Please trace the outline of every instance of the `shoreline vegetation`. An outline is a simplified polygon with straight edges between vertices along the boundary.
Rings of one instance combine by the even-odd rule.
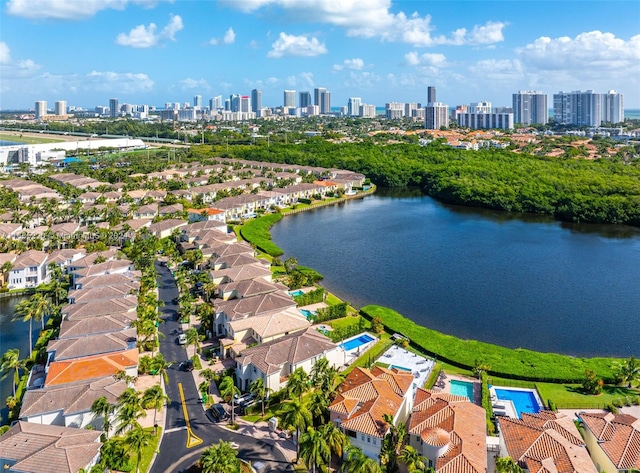
[[[419,187],[427,194],[444,202],[491,209],[549,215],[560,221],[621,224],[640,226],[640,170],[637,160],[626,162],[622,157],[610,157],[591,160],[579,158],[580,154],[567,152],[557,158],[514,152],[507,149],[483,149],[476,151],[458,150],[436,141],[426,146],[408,143],[399,143],[382,146],[360,142],[335,144],[319,138],[292,145],[279,144],[263,145],[235,145],[227,150],[220,146],[192,146],[192,153],[196,156],[212,153],[219,156],[278,163],[294,163],[301,165],[331,168],[335,167],[365,174],[375,184],[382,187]]]
[[[465,340],[419,325],[390,308],[376,305],[367,305],[359,309],[359,313],[370,321],[381,318],[386,333],[392,334],[398,333],[408,338],[413,349],[440,361],[462,369],[473,371],[482,366],[489,376],[531,382],[556,383],[581,383],[584,379],[586,370],[593,370],[608,383],[614,383],[614,365],[621,362],[623,358],[605,357],[584,358],[554,353],[548,353],[519,348],[514,349],[476,340]],[[283,212],[256,218],[238,227],[241,237],[269,256],[277,258],[285,252],[271,241],[270,228],[287,215],[292,213]]]

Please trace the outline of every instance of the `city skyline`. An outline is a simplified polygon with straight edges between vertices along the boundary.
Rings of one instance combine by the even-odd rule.
[[[310,91],[322,87],[331,93],[330,107],[346,106],[351,96],[379,106],[391,101],[427,103],[427,85],[438,88],[438,101],[452,106],[487,100],[498,106],[511,106],[513,94],[520,90],[538,90],[550,97],[562,91],[587,90],[603,93],[613,89],[625,95],[625,109],[640,108],[640,36],[637,23],[640,7],[637,2],[550,2],[546,1],[528,2],[420,2],[381,0],[316,1],[268,0],[175,2],[135,0],[73,2],[62,0],[4,0],[1,4],[3,27],[0,36],[0,109],[31,109],[36,101],[66,101],[67,106],[89,108],[108,105],[109,98],[118,97],[120,103],[147,104],[161,108],[165,102],[189,102],[198,94],[206,105],[213,96],[248,95],[255,89],[261,90],[262,107],[283,106],[283,90]],[[604,6],[613,15],[602,15]]]

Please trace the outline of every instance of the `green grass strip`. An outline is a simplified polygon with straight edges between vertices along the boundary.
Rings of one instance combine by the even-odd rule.
[[[281,256],[285,252],[271,241],[270,228],[276,223],[282,219],[282,214],[278,213],[274,213],[248,221],[240,229],[240,234],[245,240],[253,245],[261,251],[273,257]]]
[[[586,369],[594,370],[598,376],[608,381],[613,379],[612,363],[621,359],[599,357],[595,358],[580,358],[552,353],[543,353],[521,348],[512,349],[474,340],[463,340],[419,325],[391,309],[375,305],[368,305],[361,308],[361,312],[369,318],[380,316],[387,331],[392,334],[397,332],[406,336],[411,340],[411,344],[428,355],[434,356],[443,361],[462,368],[471,369],[479,362],[490,366],[489,374],[505,378],[556,383],[582,383]]]

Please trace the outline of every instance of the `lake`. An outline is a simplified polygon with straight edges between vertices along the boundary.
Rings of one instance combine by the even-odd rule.
[[[273,241],[286,251],[282,259],[293,256],[303,265],[312,267],[324,275],[323,285],[339,297],[356,305],[377,304],[392,308],[419,324],[465,339],[476,339],[514,348],[520,347],[579,356],[640,356],[640,289],[640,228],[608,225],[566,224],[541,216],[516,214],[443,204],[416,191],[380,190],[372,196],[287,217],[272,228]]]
[[[29,345],[28,341],[29,323],[20,321],[13,322],[14,308],[25,297],[11,297],[9,298],[0,298],[0,357],[9,349],[15,348],[19,348],[21,360],[28,357]],[[0,382],[0,418],[5,419],[8,412],[5,404],[6,398],[13,394],[12,387],[13,374],[11,374]],[[34,322],[34,344],[41,327],[39,322]]]

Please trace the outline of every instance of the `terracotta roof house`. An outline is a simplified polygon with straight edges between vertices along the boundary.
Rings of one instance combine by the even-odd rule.
[[[584,439],[592,459],[598,470],[607,473],[625,472],[632,468],[640,469],[640,420],[628,414],[596,413],[579,412],[579,418],[584,425]]]
[[[159,207],[158,211],[160,216],[165,216],[173,214],[179,214],[183,212],[183,206],[180,202],[175,204],[169,205]]]
[[[107,261],[114,259],[118,251],[118,250],[113,248],[108,250],[99,252],[89,253],[83,257],[79,259],[75,260],[67,266],[70,272],[75,270],[89,267],[93,265],[96,259],[101,258]]]
[[[80,304],[98,300],[109,299],[116,299],[125,297],[129,295],[136,294],[137,290],[132,289],[131,284],[124,284],[120,285],[111,285],[92,288],[74,289],[68,291],[68,304]]]
[[[437,472],[456,473],[483,473],[487,471],[487,456],[485,426],[485,410],[470,402],[467,397],[443,393],[438,393],[418,388],[414,400],[414,404],[408,425],[409,443],[422,455],[429,460],[428,466],[435,468]]]
[[[103,355],[98,355],[69,360],[51,362],[48,367],[48,371],[45,383],[45,386],[51,386],[86,380],[90,380],[114,375],[119,371],[124,371],[127,375],[136,377],[138,374],[138,365],[139,355],[137,347],[123,352],[119,352]]]
[[[285,386],[289,375],[299,367],[303,368],[306,373],[310,373],[313,367],[318,360],[324,357],[329,361],[330,366],[339,367],[344,363],[344,350],[313,328],[306,329],[283,337],[276,340],[245,349],[241,352],[241,356],[236,358],[236,374],[238,386],[242,391],[246,391],[255,379],[262,378],[266,387],[274,392],[279,390]]]
[[[102,287],[107,286],[120,286],[125,285],[133,291],[138,291],[140,287],[139,279],[140,275],[140,271],[130,271],[132,272],[118,273],[84,277],[78,280],[75,285],[75,289],[85,289]]]
[[[250,279],[221,284],[217,287],[217,296],[223,300],[238,299],[260,295],[278,291],[286,291],[287,287],[281,284],[277,284],[265,281],[261,278]]]
[[[91,266],[83,268],[74,269],[69,272],[71,272],[74,285],[80,279],[86,277],[122,273],[128,273],[134,270],[134,264],[128,260],[109,260],[101,263],[91,265]]]
[[[93,192],[89,191],[91,192],[85,192],[79,195],[76,199],[76,201],[78,201],[84,204],[85,203],[95,203],[98,198],[101,197],[102,194],[98,192]]]
[[[214,220],[204,220],[206,221],[192,223],[182,231],[185,232],[204,230],[215,230],[219,231],[223,233],[228,233],[226,224],[220,221]]]
[[[262,264],[265,268],[270,268],[270,262],[265,259],[260,259],[244,254],[240,254],[238,255],[233,255],[218,257],[214,259],[210,260],[210,266],[215,271],[232,267],[241,266],[247,264]]]
[[[298,304],[287,294],[280,292],[275,292],[252,297],[219,302],[214,303],[216,335],[226,335],[225,326],[228,322],[239,319],[243,319],[250,316],[265,315],[279,312],[288,308],[295,308]]]
[[[47,264],[54,263],[58,264],[64,271],[74,262],[86,256],[86,251],[83,249],[61,249],[59,250],[55,250],[50,253]]]
[[[584,442],[572,419],[566,415],[547,411],[543,411],[537,414],[522,413],[522,419],[499,417],[500,437],[500,456],[509,456],[522,468],[530,472],[579,473],[595,473],[599,471],[594,465],[590,458]]]
[[[123,380],[115,380],[113,376],[109,376],[92,381],[83,381],[36,389],[30,389],[25,392],[19,418],[24,421],[42,424],[81,428],[91,425],[96,430],[101,431],[103,423],[102,418],[95,418],[91,412],[91,406],[96,399],[104,396],[111,404],[116,404],[118,398],[126,388],[128,384]]]
[[[211,208],[206,208],[204,209],[188,209],[188,216],[189,222],[210,221],[208,220],[217,221],[222,223],[226,223],[225,216],[225,212],[222,210]]]
[[[149,231],[157,237],[160,238],[164,238],[170,236],[174,230],[177,230],[187,225],[187,221],[180,219],[168,219],[153,223],[149,227]]]
[[[112,314],[103,316],[89,317],[71,321],[66,319],[62,321],[58,337],[59,339],[68,338],[73,338],[95,334],[114,332],[118,332],[130,328],[132,322],[138,318],[136,312],[132,311],[133,312]]]
[[[13,253],[0,253],[0,268],[2,268],[5,264],[9,265],[13,265],[13,263],[17,257],[17,255]],[[9,275],[9,271],[0,271],[0,285],[4,285]]]
[[[271,282],[272,278],[271,270],[260,264],[247,264],[249,265],[236,266],[216,271],[209,271],[213,282],[219,285],[227,283],[259,278],[267,282]]]
[[[61,312],[63,319],[70,320],[76,320],[104,315],[127,312],[136,313],[137,301],[137,297],[132,295],[117,299],[101,300],[89,302],[82,304],[72,304],[66,305],[61,308]]]
[[[158,215],[158,204],[150,204],[148,205],[144,205],[133,211],[133,219],[152,219]]]
[[[383,438],[389,429],[389,424],[382,418],[386,414],[392,416],[394,423],[406,422],[413,405],[413,388],[414,378],[412,374],[395,369],[389,369],[375,366],[370,370],[358,367],[351,371],[338,388],[338,395],[328,408],[330,415],[330,420],[340,427],[349,438],[351,444],[360,448],[370,458],[378,460]]]
[[[58,426],[53,426],[27,422],[19,421],[0,437],[0,470],[6,473],[76,473],[82,469],[88,470],[98,462],[101,448],[100,438],[101,432],[99,431]]]
[[[0,237],[9,238],[18,238],[23,230],[22,224],[18,223],[4,223],[0,225]]]
[[[120,331],[98,334],[94,334],[73,338],[65,338],[53,340],[49,342],[46,349],[50,361],[60,361],[80,358],[88,356],[125,351],[136,347],[137,337],[137,333],[135,327]]]

